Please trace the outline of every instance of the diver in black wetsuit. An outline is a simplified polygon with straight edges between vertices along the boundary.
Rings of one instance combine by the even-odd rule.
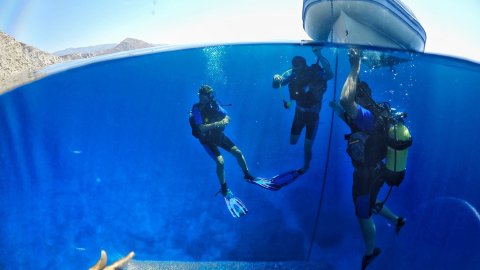
[[[312,51],[317,55],[317,61],[315,64],[308,66],[304,57],[298,56],[293,57],[292,62],[292,68],[281,75],[274,75],[272,84],[273,88],[279,88],[282,86],[288,85],[290,101],[284,100],[284,107],[287,109],[291,107],[292,101],[296,102],[295,114],[291,129],[290,144],[295,145],[298,141],[302,130],[306,128],[304,147],[304,166],[298,171],[303,174],[309,169],[312,156],[312,148],[318,125],[323,96],[327,88],[327,83],[333,76],[328,60],[321,54],[321,49],[313,46]]]

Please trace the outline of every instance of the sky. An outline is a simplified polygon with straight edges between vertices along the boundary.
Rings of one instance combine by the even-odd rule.
[[[139,39],[154,44],[183,44],[231,42],[295,41],[312,39],[303,31],[302,16],[302,0],[154,0],[0,0],[0,30],[20,41],[48,52],[53,52],[65,49],[120,42],[127,37]],[[452,56],[480,63],[480,0],[402,0],[411,9],[427,33],[425,52]]]

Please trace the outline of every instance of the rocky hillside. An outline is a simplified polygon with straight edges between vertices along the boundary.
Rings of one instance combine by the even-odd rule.
[[[46,52],[40,50],[36,48],[17,41],[11,37],[0,31],[0,83],[6,84],[5,83],[15,77],[19,77],[25,74],[32,73],[46,66],[57,63],[62,61],[62,59]]]
[[[79,52],[60,56],[63,60],[72,60],[92,57],[120,52],[125,51],[144,48],[153,47],[154,45],[148,43],[137,39],[127,38],[112,48],[106,49],[102,49],[97,51],[90,49],[93,47],[85,47],[85,51],[82,51],[82,48],[74,49]]]
[[[136,39],[131,38],[127,38],[123,40],[123,41],[113,48],[105,51],[101,52],[101,54],[107,54],[114,53],[118,52],[145,48],[152,47],[154,46],[146,42]]]
[[[119,44],[117,43],[113,43],[111,44],[105,44],[89,46],[85,47],[69,48],[54,52],[52,53],[57,56],[62,56],[70,54],[94,53],[96,52],[103,51],[113,48]]]
[[[47,66],[61,62],[71,60],[87,58],[130,50],[152,47],[154,46],[143,41],[131,38],[127,38],[117,45],[113,45],[106,49],[100,45],[98,48],[103,48],[98,51],[92,51],[92,47],[86,47],[84,51],[82,48],[73,49],[76,53],[60,56],[56,56],[20,42],[0,31],[0,94],[4,90],[18,84],[27,82],[36,77],[35,72]]]

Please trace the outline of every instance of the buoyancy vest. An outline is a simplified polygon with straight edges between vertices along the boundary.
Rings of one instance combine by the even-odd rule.
[[[348,141],[347,148],[347,152],[351,159],[354,166],[359,167],[374,167],[386,157],[387,150],[386,141],[386,133],[385,129],[386,123],[381,119],[375,116],[375,126],[372,132],[368,132],[360,129],[354,124],[352,119],[345,113],[345,121],[351,130],[351,134],[345,135],[345,139]]]
[[[302,73],[293,75],[296,76],[288,83],[290,98],[291,100],[295,100],[298,105],[305,108],[309,108],[321,105],[323,95],[326,89],[327,85],[326,81],[322,78],[321,74],[323,70],[318,64],[314,64],[306,68],[308,69]]]
[[[199,125],[213,123],[222,120],[227,114],[225,110],[224,110],[215,100],[204,106],[202,106],[198,103],[193,105],[190,114],[189,122],[192,129],[192,135],[196,138],[201,139],[207,137],[216,133],[223,132],[225,128],[224,127],[220,128],[212,129],[202,135],[199,129]]]
[[[377,104],[378,114],[371,113],[374,117],[375,123],[374,128],[372,132],[361,131],[353,122],[351,118],[345,113],[344,119],[351,129],[352,133],[345,136],[348,141],[347,152],[351,158],[353,163],[356,168],[374,168],[385,158],[386,164],[381,163],[382,173],[382,177],[388,185],[398,187],[402,182],[405,176],[408,151],[408,149],[412,144],[412,139],[408,128],[403,124],[406,114],[399,112],[393,114],[389,104],[384,102],[383,104]]]

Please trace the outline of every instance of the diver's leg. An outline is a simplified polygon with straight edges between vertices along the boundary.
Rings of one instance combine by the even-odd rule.
[[[291,134],[290,137],[290,144],[293,145],[297,144],[298,140],[299,140],[300,134]]]
[[[304,148],[304,167],[301,169],[302,173],[306,172],[309,168],[313,153],[312,152],[313,145],[317,130],[319,119],[319,113],[307,112],[305,114],[304,112],[306,130]]]
[[[290,143],[291,145],[295,145],[298,142],[301,132],[305,125],[302,115],[302,112],[301,112],[297,110],[295,112],[294,119],[292,123],[291,131],[290,136]]]
[[[375,224],[372,217],[366,218],[367,219],[358,217],[358,220],[361,230],[365,246],[365,253],[362,258],[361,265],[362,270],[366,269],[369,264],[381,253],[381,249],[375,246],[376,231]]]
[[[309,139],[305,139],[304,148],[304,165],[302,169],[301,170],[302,173],[304,173],[308,170],[310,166],[310,162],[312,158],[312,149],[313,143],[314,141]]]
[[[373,173],[375,174],[374,178],[375,178],[371,191],[372,196],[371,201],[374,208],[374,213],[378,214],[383,217],[389,220],[391,224],[395,225],[395,230],[398,235],[401,228],[405,225],[406,219],[398,216],[394,213],[383,203],[377,199],[378,194],[384,183],[383,175],[382,170],[377,170]]]
[[[244,178],[249,180],[253,180],[255,178],[254,177],[250,175],[247,164],[242,152],[241,151],[226,135],[222,134],[222,138],[221,142],[219,146],[228,151],[236,158],[237,162],[241,168],[244,173]]]
[[[215,161],[216,167],[216,171],[217,177],[221,187],[221,193],[225,195],[227,191],[227,186],[225,178],[224,167],[224,161],[223,156],[221,156],[220,152],[217,146],[213,144],[208,143],[206,144],[202,144],[202,145],[210,157]]]
[[[237,146],[233,146],[230,150],[229,152],[236,158],[237,162],[241,168],[245,175],[249,175],[249,172],[247,164],[242,152],[241,151]]]
[[[377,194],[372,190],[372,185],[375,181],[374,172],[371,168],[359,166],[355,166],[353,177],[353,183],[352,192],[355,208],[355,212],[361,231],[365,247],[365,252],[362,258],[361,267],[362,270],[366,268],[381,252],[380,248],[375,247],[376,235],[376,230],[374,221],[372,216],[375,205],[375,199]]]
[[[399,234],[400,231],[406,223],[406,218],[399,216],[398,216],[395,214],[389,209],[384,205],[379,212],[379,214],[389,220],[390,222],[394,227],[396,233]]]
[[[379,213],[382,217],[384,217],[389,220],[393,223],[394,223],[398,220],[398,216],[394,214],[391,210],[384,205],[381,209]],[[379,203],[379,201],[376,202]]]
[[[226,185],[225,175],[224,166],[224,160],[222,156],[220,155],[218,156],[217,156],[215,160],[216,164],[216,171],[217,175],[220,185]]]
[[[365,246],[365,255],[372,255],[375,248],[375,246],[376,230],[374,221],[373,221],[372,217],[367,218],[363,218],[357,217],[360,227]]]
[[[372,171],[370,168],[360,167],[355,167],[353,178],[353,183],[352,192],[355,209],[355,213],[360,227],[365,247],[365,256],[373,254],[375,248],[376,228],[372,216],[372,212],[375,202],[374,198],[375,194],[372,194],[371,185],[372,187]]]
[[[355,193],[362,190],[364,183],[360,183],[366,180],[362,179],[354,184],[354,191],[353,197],[354,201],[356,217],[360,226],[361,231],[365,246],[365,255],[371,255],[375,247],[375,235],[376,233],[375,224],[372,218],[372,212],[370,199],[371,195],[367,193],[359,195]]]

